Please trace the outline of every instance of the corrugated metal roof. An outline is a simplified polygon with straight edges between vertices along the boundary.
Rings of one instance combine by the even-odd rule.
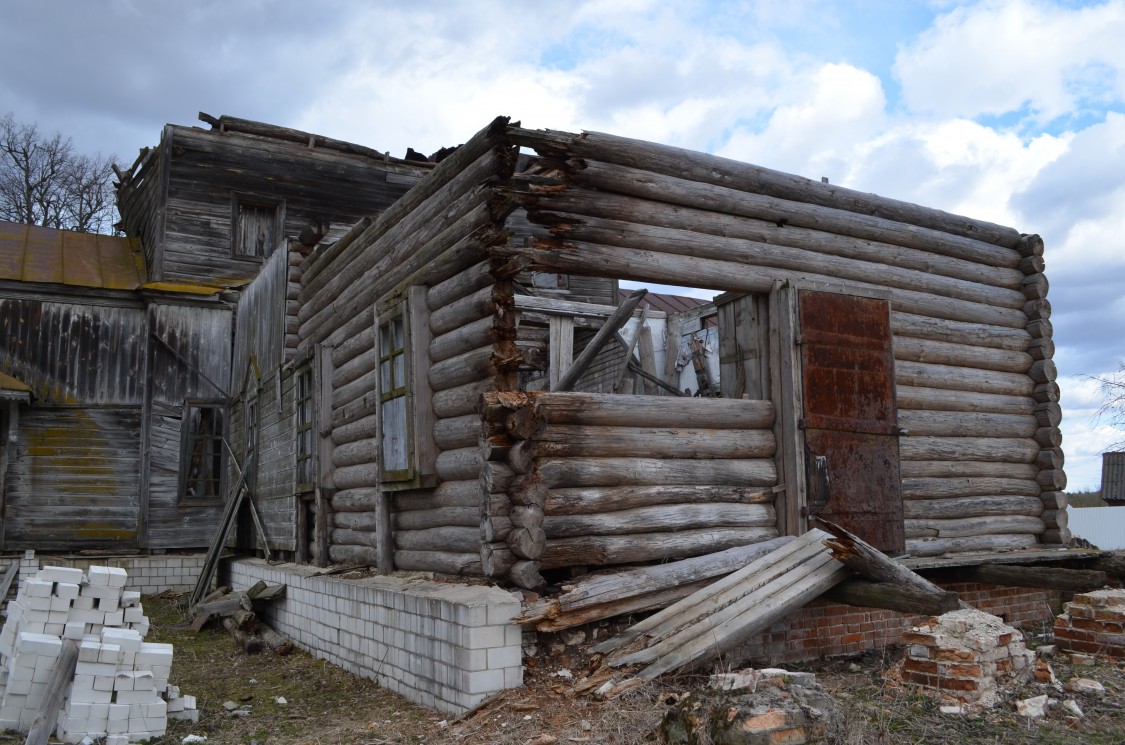
[[[76,232],[0,221],[0,279],[116,290],[135,290],[144,283],[145,273],[138,242],[128,238]]]
[[[1099,548],[1105,550],[1116,550],[1125,549],[1125,507],[1119,506],[1081,508],[1067,507],[1068,527],[1073,535],[1086,539]]]
[[[654,310],[670,313],[678,313],[709,303],[709,300],[692,297],[649,292],[640,303]],[[629,289],[619,289],[619,301],[623,301],[635,290]]]
[[[1125,452],[1108,452],[1103,454],[1102,480],[1101,487],[1102,498],[1108,501],[1125,502]]]

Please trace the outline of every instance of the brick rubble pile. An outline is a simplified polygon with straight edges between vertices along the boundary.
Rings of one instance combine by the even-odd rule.
[[[1064,651],[1094,654],[1116,660],[1125,660],[1125,589],[1103,589],[1074,596],[1065,606],[1065,612],[1055,619],[1054,634],[1058,648]]]
[[[105,738],[104,745],[123,745],[165,735],[168,717],[198,718],[194,696],[181,696],[177,687],[168,684],[173,656],[173,645],[143,642],[150,626],[140,602],[140,592],[125,590],[128,577],[124,568],[93,566],[87,572],[69,567],[46,567],[31,578],[21,581],[17,597],[9,604],[7,620],[0,634],[0,729],[29,730],[46,693],[47,683],[63,648],[63,639],[74,640],[78,647],[78,662],[57,718],[56,737],[65,743],[79,743],[85,738]]]

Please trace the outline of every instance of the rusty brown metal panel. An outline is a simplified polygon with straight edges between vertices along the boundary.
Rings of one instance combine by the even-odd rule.
[[[840,524],[882,550],[900,553],[904,547],[903,519],[892,340],[888,302],[883,300],[803,290],[799,296],[805,439],[810,465],[820,461],[822,470],[810,475],[810,483],[821,483],[822,489],[810,490],[809,512]]]
[[[0,279],[13,280],[22,280],[24,256],[26,248],[26,235],[28,226],[0,220]]]
[[[62,248],[61,231],[35,226],[29,226],[26,235],[26,247],[22,277],[23,281],[46,283],[63,283],[62,263]]]
[[[123,290],[136,290],[143,282],[143,263],[138,242],[125,238],[59,230],[0,221],[0,279],[38,283],[50,283],[84,287]]]

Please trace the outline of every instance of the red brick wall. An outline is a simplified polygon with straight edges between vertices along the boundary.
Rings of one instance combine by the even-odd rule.
[[[772,664],[784,662],[858,653],[901,643],[903,633],[924,622],[928,616],[911,616],[893,611],[862,608],[816,601],[798,612],[774,625],[765,633],[753,639],[730,655],[733,662],[747,661]],[[939,583],[946,589],[954,591],[969,605],[1002,618],[1009,624],[1017,627],[1050,623],[1052,619],[1052,591],[1005,587],[972,583]]]

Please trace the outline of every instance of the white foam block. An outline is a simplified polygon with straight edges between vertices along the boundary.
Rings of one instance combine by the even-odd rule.
[[[17,638],[16,649],[19,654],[33,654],[51,657],[58,657],[62,647],[62,641],[56,636],[26,632],[20,632]]]
[[[84,580],[84,575],[81,569],[70,567],[52,566],[48,566],[39,570],[36,575],[37,578],[45,581],[71,583],[76,585],[81,584]]]

